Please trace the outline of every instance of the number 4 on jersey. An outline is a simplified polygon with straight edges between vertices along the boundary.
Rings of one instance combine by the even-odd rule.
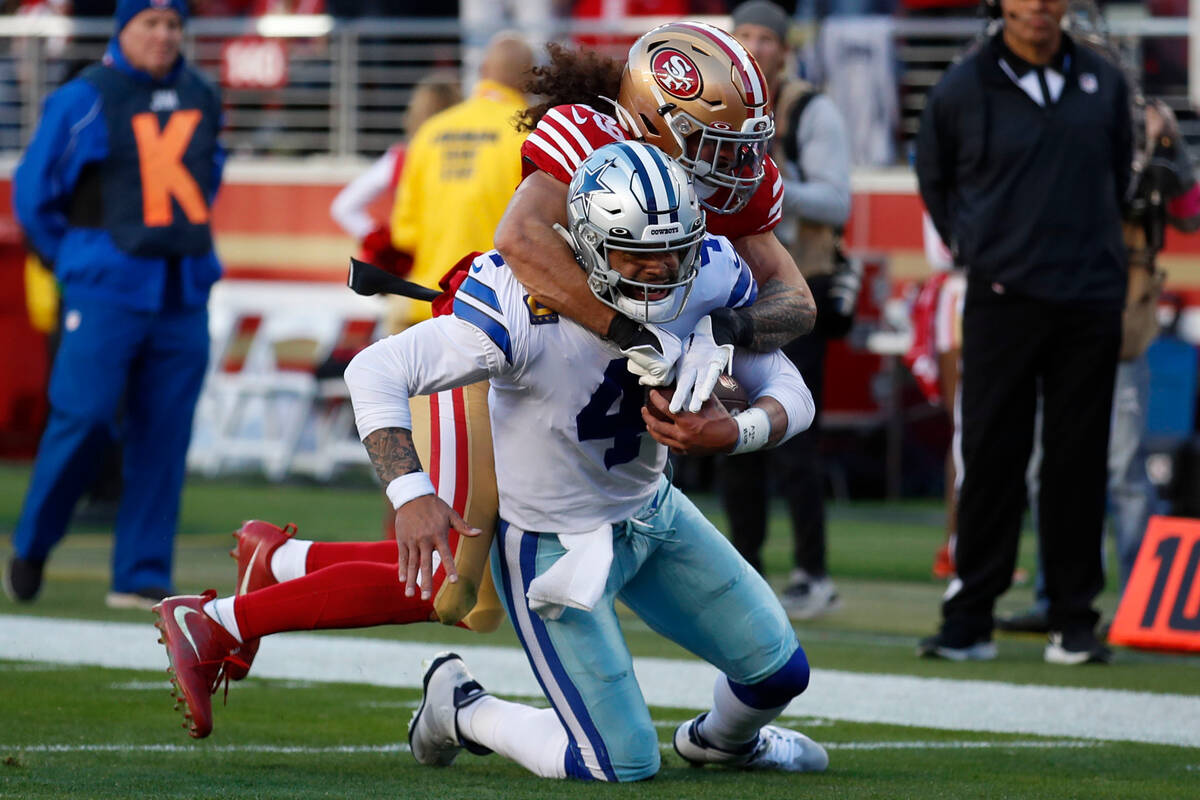
[[[603,379],[584,408],[577,415],[576,421],[579,440],[613,439],[613,445],[604,452],[604,462],[607,469],[634,460],[640,451],[640,434],[645,431],[645,424],[641,416],[642,398],[642,388],[638,383],[638,378],[628,371],[625,359],[614,359],[606,368]],[[610,413],[614,403],[618,403],[616,411]]]

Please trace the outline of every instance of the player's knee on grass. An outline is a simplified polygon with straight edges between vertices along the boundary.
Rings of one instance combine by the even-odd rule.
[[[730,685],[737,698],[753,708],[764,709],[778,708],[785,705],[795,697],[804,692],[808,685],[810,677],[810,667],[802,647],[798,646],[796,650],[783,666],[761,681],[751,684],[741,684],[731,680]]]
[[[632,782],[652,778],[660,770],[661,762],[657,732],[652,724],[631,725],[621,731],[605,731],[605,753],[596,753],[597,760],[601,762],[603,776],[597,775],[589,769],[577,747],[573,745],[567,748],[566,765],[568,777],[586,780],[603,780],[621,782]]]
[[[642,780],[653,776],[660,770],[661,760],[657,732],[652,724],[632,726],[621,733],[620,752],[614,755],[614,767],[618,780],[622,782]]]

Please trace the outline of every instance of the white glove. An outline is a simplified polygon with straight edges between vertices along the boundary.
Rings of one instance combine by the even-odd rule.
[[[665,386],[670,384],[674,377],[676,362],[681,358],[682,344],[678,338],[664,329],[652,324],[644,324],[639,332],[637,342],[620,351],[628,360],[627,367],[630,373],[639,376],[639,384],[645,386]]]
[[[829,285],[828,296],[837,314],[846,317],[850,317],[854,315],[862,283],[863,266],[861,261],[856,260],[845,260],[836,265]]]
[[[712,319],[706,315],[697,324],[692,334],[687,338],[682,355],[677,366],[676,388],[669,405],[670,413],[679,413],[690,396],[688,411],[697,413],[711,395],[721,373],[730,367],[734,349],[733,344],[719,345],[715,342],[712,332]]]

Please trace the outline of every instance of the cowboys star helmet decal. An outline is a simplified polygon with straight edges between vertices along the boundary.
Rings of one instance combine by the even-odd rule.
[[[593,194],[601,193],[614,194],[613,190],[601,180],[604,173],[614,162],[610,159],[605,161],[593,170],[585,167],[582,179],[575,193],[571,199],[571,203],[582,198],[583,204],[583,215],[585,216],[589,213]]]

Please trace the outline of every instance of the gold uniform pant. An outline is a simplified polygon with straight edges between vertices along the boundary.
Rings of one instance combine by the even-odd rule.
[[[487,399],[488,382],[476,384],[431,395],[411,398],[412,434],[416,450],[440,497],[457,511],[468,524],[483,531],[478,537],[464,537],[450,530],[450,546],[459,578],[456,583],[445,582],[444,567],[436,569],[434,607],[438,621],[448,625],[459,625],[478,632],[490,632],[498,627],[504,614],[491,577],[489,553],[498,517],[498,500]]]

